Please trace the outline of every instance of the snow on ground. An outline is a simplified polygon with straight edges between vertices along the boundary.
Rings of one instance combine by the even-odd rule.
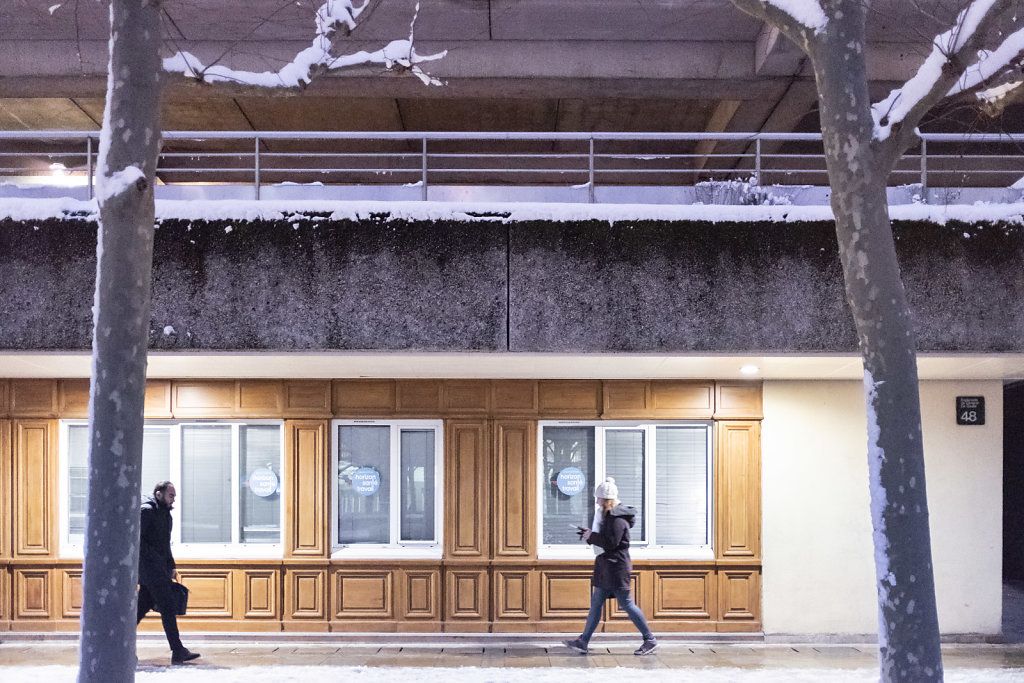
[[[155,217],[163,219],[206,220],[285,220],[305,214],[329,215],[332,220],[363,219],[377,215],[409,220],[504,221],[550,220],[557,221],[601,220],[614,223],[647,220],[731,222],[783,222],[830,221],[833,217],[830,206],[762,205],[758,206],[710,205],[595,204],[547,203],[474,203],[426,201],[414,202],[296,200],[280,201],[226,200],[157,200]],[[942,205],[913,204],[889,206],[892,220],[925,220],[941,224],[951,221],[978,222],[999,221],[1024,222],[1024,204],[979,203]],[[20,199],[0,199],[0,217],[23,221],[61,218],[70,212],[93,218],[97,211],[96,202],[64,198],[24,198]]]
[[[754,670],[725,667],[652,669],[575,667],[571,668],[483,668],[473,667],[443,668],[324,666],[293,666],[226,668],[221,669],[191,666],[177,668],[139,669],[135,681],[143,683],[306,683],[313,680],[338,680],[361,683],[521,683],[559,683],[592,682],[595,677],[626,682],[642,680],[649,683],[868,683],[878,680],[878,669],[771,668]],[[36,666],[32,667],[0,667],[0,678],[6,683],[75,683],[77,668],[69,666]],[[1021,680],[1020,669],[955,669],[946,671],[945,680],[949,683],[1008,683]]]

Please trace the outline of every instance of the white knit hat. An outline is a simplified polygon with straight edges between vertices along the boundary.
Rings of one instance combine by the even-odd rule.
[[[607,477],[604,482],[598,484],[595,490],[595,498],[599,498],[613,500],[618,500],[618,491],[613,477]]]

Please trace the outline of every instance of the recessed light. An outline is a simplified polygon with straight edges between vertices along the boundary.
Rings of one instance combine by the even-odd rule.
[[[739,369],[742,374],[750,375],[757,374],[759,370],[758,366],[751,364],[746,364]]]

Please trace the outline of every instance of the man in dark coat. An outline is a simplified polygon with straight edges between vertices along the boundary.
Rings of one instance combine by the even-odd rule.
[[[170,512],[176,497],[176,490],[172,482],[162,481],[155,486],[154,495],[143,504],[141,510],[137,622],[141,621],[151,609],[155,608],[161,615],[163,627],[172,652],[172,666],[199,658],[199,654],[188,650],[181,642],[176,621],[176,600],[172,582],[175,572],[175,564],[170,547],[172,520]]]
[[[610,597],[614,596],[622,609],[629,617],[643,637],[643,643],[633,654],[644,655],[653,653],[657,647],[655,636],[651,632],[641,611],[632,599],[630,581],[632,566],[629,553],[630,537],[629,530],[634,524],[637,512],[635,507],[621,504],[617,497],[618,492],[613,478],[609,477],[595,488],[596,507],[594,528],[581,530],[580,538],[598,549],[592,577],[592,598],[585,629],[579,638],[564,642],[569,648],[582,653],[587,653],[589,640],[600,621],[603,603]]]

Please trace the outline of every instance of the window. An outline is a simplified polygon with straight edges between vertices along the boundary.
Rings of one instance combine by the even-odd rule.
[[[334,467],[337,485],[333,526],[334,544],[347,554],[417,548],[432,555],[440,552],[442,495],[442,460],[441,423],[437,421],[384,422],[372,420],[334,421]]]
[[[158,481],[169,480],[175,484],[178,495],[172,514],[174,518],[172,541],[177,544],[176,555],[189,556],[223,555],[227,548],[232,555],[275,556],[281,553],[283,430],[279,422],[225,422],[181,423],[154,421],[145,424],[143,442],[141,500],[148,499]],[[62,496],[62,546],[72,553],[80,553],[84,537],[88,482],[88,424],[82,421],[61,422]]]
[[[712,523],[711,468],[711,427],[710,423],[540,422],[539,485],[539,521],[542,548],[581,548],[575,526],[592,526],[595,512],[593,493],[596,484],[608,477],[614,477],[621,502],[637,508],[638,514],[631,532],[631,546],[656,552],[660,548],[688,548],[697,552],[710,551]]]

